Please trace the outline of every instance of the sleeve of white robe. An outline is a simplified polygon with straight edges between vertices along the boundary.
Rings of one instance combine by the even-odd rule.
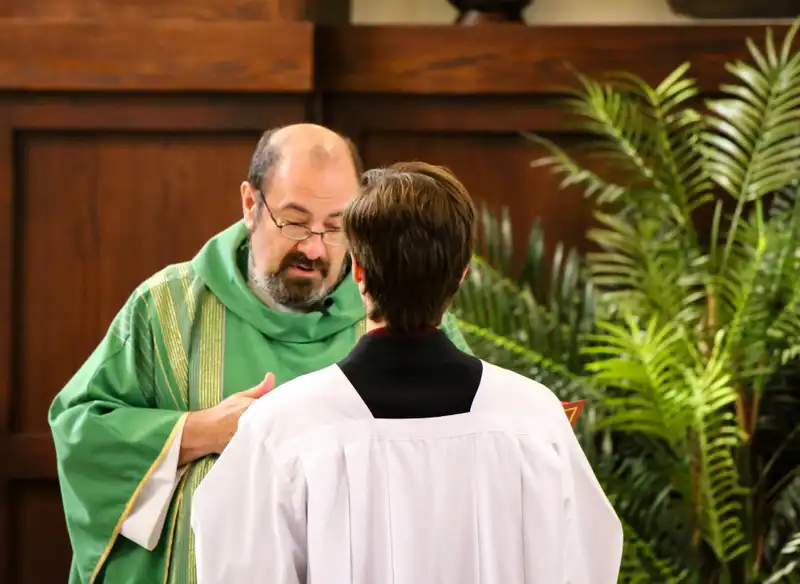
[[[121,527],[120,533],[126,538],[152,552],[159,542],[168,510],[177,486],[187,467],[178,467],[183,430],[185,421],[185,416],[180,423],[180,427],[167,454],[143,486],[129,514]]]
[[[304,480],[296,468],[276,461],[257,429],[257,422],[250,415],[252,408],[240,419],[238,431],[195,492],[192,501],[191,522],[195,537],[197,584],[234,584],[241,583],[300,584],[306,582],[306,532]]]
[[[566,496],[565,509],[567,528],[565,567],[567,576],[566,581],[572,584],[617,584],[622,555],[623,537],[621,522],[606,496],[569,424],[565,421],[562,427],[566,437],[566,454],[570,469],[565,474],[567,482],[565,489]]]

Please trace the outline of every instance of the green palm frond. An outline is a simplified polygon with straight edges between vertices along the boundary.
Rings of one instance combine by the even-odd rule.
[[[516,263],[513,254],[513,236],[510,219],[506,208],[497,217],[482,207],[482,254],[474,256],[467,276],[453,304],[453,312],[468,331],[470,346],[479,346],[475,354],[498,360],[527,375],[534,373],[518,365],[522,349],[530,362],[553,371],[557,366],[577,376],[581,373],[580,338],[591,330],[594,320],[594,299],[592,286],[586,280],[580,257],[573,250],[565,253],[559,244],[553,257],[546,257],[544,233],[537,222],[530,231],[524,255]]]
[[[678,572],[666,562],[658,557],[650,544],[645,541],[623,520],[623,533],[625,542],[619,577],[618,584],[649,584],[656,581],[665,584],[679,584],[685,582],[689,576],[688,571],[685,570]],[[619,503],[612,499],[612,504],[616,507]]]
[[[767,28],[765,48],[763,52],[749,38],[746,43],[754,63],[739,61],[726,65],[726,69],[738,79],[739,85],[727,84],[720,87],[727,97],[708,101],[707,106],[713,115],[708,116],[709,131],[705,136],[709,173],[713,181],[740,202],[752,201],[780,189],[797,178],[797,171],[793,163],[800,157],[800,117],[797,112],[800,105],[800,53],[791,51],[798,26],[796,22],[788,32],[780,49],[774,43],[771,30]]]
[[[531,162],[531,167],[551,167],[551,173],[561,176],[561,181],[558,186],[561,190],[574,186],[579,186],[584,189],[585,197],[595,197],[598,203],[612,203],[617,201],[629,191],[628,187],[609,181],[593,171],[582,166],[563,149],[550,140],[533,134],[522,132],[523,136],[533,143],[542,146],[550,152],[550,156],[540,158]]]
[[[625,543],[619,581],[628,583],[653,582],[677,583],[686,581],[694,564],[694,554],[690,543],[692,534],[682,522],[683,514],[675,507],[681,503],[673,495],[673,489],[669,481],[668,473],[654,473],[651,468],[652,460],[645,459],[640,453],[617,451],[614,456],[607,456],[596,461],[594,465],[595,471],[623,525]],[[662,458],[663,469],[673,464]]]
[[[629,315],[624,325],[602,322],[598,324],[599,332],[590,336],[584,352],[595,359],[586,366],[598,382],[618,387],[623,391],[620,396],[607,395],[606,402],[613,412],[601,423],[621,431],[638,432],[664,440],[674,452],[685,452],[686,429],[689,424],[689,404],[686,389],[678,391],[683,385],[682,361],[692,357],[685,351],[679,330],[671,324],[661,325],[652,317],[643,331]]]
[[[633,318],[627,317],[624,326],[608,323],[599,324],[603,333],[590,336],[591,345],[585,351],[598,359],[587,366],[599,381],[619,388],[621,395],[607,397],[606,403],[612,411],[602,423],[617,430],[640,433],[656,438],[667,446],[676,460],[688,455],[691,459],[691,465],[671,465],[671,481],[686,503],[693,505],[696,528],[720,560],[726,561],[746,551],[739,517],[741,489],[737,470],[731,452],[741,441],[731,407],[737,398],[736,390],[731,386],[726,354],[720,352],[721,340],[717,339],[714,352],[705,363],[697,361],[678,328],[672,323],[662,324],[652,317],[643,330]]]
[[[699,102],[697,86],[684,63],[654,87],[631,73],[619,73],[601,82],[580,74],[566,104],[577,120],[576,129],[592,136],[579,148],[566,150],[544,137],[527,136],[548,152],[532,165],[547,167],[561,179],[561,187],[578,186],[598,205],[588,237],[598,248],[587,255],[586,268],[565,287],[573,291],[591,283],[594,321],[576,328],[558,307],[570,306],[562,293],[553,305],[539,287],[510,276],[522,308],[511,308],[503,337],[563,365],[576,344],[563,342],[557,331],[569,331],[584,347],[580,358],[570,357],[568,368],[604,391],[603,403],[595,411],[589,430],[596,433],[598,474],[620,514],[632,542],[626,548],[621,582],[670,582],[685,576],[704,584],[758,584],[796,581],[800,502],[800,432],[796,431],[800,412],[800,250],[800,53],[793,47],[800,19],[778,43],[768,29],[763,47],[748,39],[749,63],[737,61],[726,66],[734,79],[721,87],[722,98]],[[646,501],[660,502],[645,510],[627,496],[618,475]],[[698,228],[699,210],[712,212],[711,230]],[[632,475],[631,460],[643,474]]]
[[[643,102],[653,149],[648,160],[653,178],[653,188],[668,196],[674,206],[673,219],[680,223],[690,218],[693,211],[713,199],[711,195],[712,184],[705,168],[703,152],[699,147],[705,124],[704,117],[687,105],[699,92],[695,80],[685,77],[691,63],[684,63],[667,76],[655,89],[635,75],[625,72],[617,74],[615,78],[621,81],[621,88],[635,95]],[[681,223],[684,228],[689,226]]]
[[[800,583],[800,531],[798,531],[788,540],[782,549],[779,556],[775,571],[764,581],[764,584],[795,584]]]
[[[661,314],[671,320],[690,326],[696,324],[704,309],[705,295],[704,282],[700,271],[704,258],[694,247],[683,245],[678,226],[648,218],[640,219],[598,212],[594,215],[602,226],[588,230],[588,238],[598,244],[603,251],[587,254],[593,281],[601,293],[606,305],[614,308],[623,307],[630,312],[642,315]]]
[[[800,117],[797,113],[800,102],[800,53],[792,52],[792,46],[800,21],[791,27],[779,51],[773,40],[771,29],[767,30],[764,51],[760,50],[751,39],[746,42],[754,64],[739,61],[727,65],[726,69],[738,79],[739,84],[727,84],[720,87],[727,97],[708,101],[707,106],[712,114],[707,116],[709,129],[704,138],[709,173],[713,181],[736,200],[736,206],[729,229],[728,240],[717,263],[720,271],[725,271],[733,247],[737,241],[743,213],[748,202],[756,201],[793,183],[799,176],[794,162],[800,158]]]

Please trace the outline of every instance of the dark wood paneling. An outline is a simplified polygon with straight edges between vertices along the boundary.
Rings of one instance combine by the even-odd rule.
[[[316,50],[321,88],[326,91],[419,94],[540,94],[557,93],[557,86],[575,83],[572,68],[590,75],[622,70],[631,71],[654,83],[686,60],[691,60],[703,89],[715,89],[727,76],[723,66],[728,59],[746,57],[745,38],[752,37],[763,42],[764,26],[758,23],[714,22],[692,25],[619,26],[532,26],[501,24],[470,27],[399,26],[327,27],[318,32]],[[777,24],[776,32],[785,32],[786,24]]]
[[[384,166],[400,160],[420,160],[449,167],[462,181],[476,201],[486,202],[496,212],[504,205],[513,211],[516,248],[522,250],[534,217],[543,218],[550,250],[558,240],[577,247],[583,245],[584,233],[589,221],[588,209],[582,203],[581,193],[575,190],[560,192],[557,187],[557,182],[549,173],[530,168],[530,162],[543,154],[541,148],[532,146],[516,134],[445,132],[430,133],[409,130],[402,132],[366,132],[361,135],[362,156],[368,166]],[[561,136],[561,144],[568,148],[570,140]]]
[[[159,18],[179,18],[205,20],[235,19],[240,20],[266,20],[271,16],[270,12],[274,10],[273,5],[282,0],[160,0],[156,2],[152,0],[117,0],[109,1],[87,0],[0,0],[0,17],[25,17],[32,18],[78,20],[87,19],[129,20]]]
[[[54,446],[50,431],[35,433],[19,433],[9,434],[0,444],[3,449],[0,453],[3,457],[5,475],[15,481],[35,479],[44,479],[51,480],[56,478],[56,463]]]
[[[12,485],[10,493],[13,506],[10,510],[10,520],[13,536],[13,551],[10,568],[10,579],[2,581],[11,584],[65,584],[68,578],[71,556],[71,549],[61,505],[58,484],[53,481],[26,480],[16,482]]]
[[[386,130],[407,130],[411,128],[422,131],[433,132],[516,132],[523,130],[534,130],[544,132],[562,131],[568,126],[568,115],[558,102],[559,96],[550,94],[510,95],[427,95],[330,93],[325,95],[323,106],[326,121],[338,127],[371,128]]]
[[[277,123],[298,122],[306,119],[308,106],[306,97],[294,95],[204,95],[92,93],[72,94],[39,94],[11,95],[4,97],[0,92],[0,109],[5,103],[9,122],[17,130],[45,130],[118,131],[131,132],[162,131],[187,132],[202,131],[212,128],[223,128],[227,131],[253,131],[260,128],[266,129]]]
[[[21,132],[19,136],[19,182],[24,186],[18,197],[15,294],[15,387],[12,403],[12,432],[47,432],[47,410],[49,403],[99,342],[113,317],[137,285],[164,265],[191,258],[209,236],[240,218],[239,183],[246,178],[247,163],[259,133],[235,135],[224,132],[181,134]]]
[[[0,104],[0,457],[4,453],[11,427],[12,365],[13,330],[10,325],[13,312],[13,290],[12,286],[14,253],[13,242],[14,233],[13,212],[13,174],[11,165],[13,146],[12,128],[9,121],[9,109]],[[7,577],[11,552],[9,535],[11,531],[10,512],[9,473],[4,462],[0,466],[0,582],[11,582]]]
[[[143,23],[85,22],[60,22],[0,19],[0,90],[75,91],[89,90],[108,91],[232,91],[238,93],[273,92],[305,92],[312,89],[313,24],[300,22],[262,22],[222,21],[199,24],[195,22],[166,20]]]

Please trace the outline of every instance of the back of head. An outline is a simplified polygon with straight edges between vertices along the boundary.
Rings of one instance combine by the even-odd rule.
[[[345,211],[343,225],[354,258],[364,271],[365,292],[373,304],[370,319],[384,322],[389,328],[400,333],[438,325],[450,301],[456,293],[472,255],[475,213],[474,205],[465,187],[445,168],[420,162],[403,162],[387,168],[367,171],[363,176],[361,194],[350,203]]]

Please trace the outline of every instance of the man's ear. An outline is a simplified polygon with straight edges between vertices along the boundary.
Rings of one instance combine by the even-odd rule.
[[[361,295],[364,296],[366,292],[365,271],[353,257],[352,260],[352,272],[353,278],[356,284]]]
[[[243,181],[240,187],[242,209],[244,222],[249,231],[254,228],[256,221],[257,192],[248,181]]]
[[[463,282],[468,274],[469,272],[469,263],[464,270],[459,285],[463,284]]]
[[[364,272],[362,268],[351,254],[351,270],[354,281],[358,284],[362,283],[364,279]]]

